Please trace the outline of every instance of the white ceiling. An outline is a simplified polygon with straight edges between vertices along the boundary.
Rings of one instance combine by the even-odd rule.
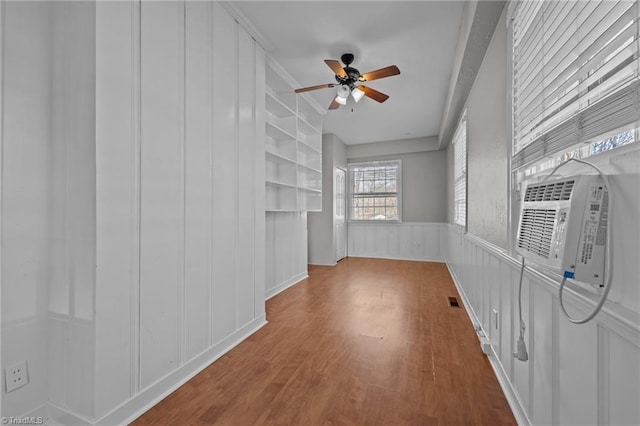
[[[324,59],[339,59],[343,53],[354,53],[355,59],[351,66],[363,73],[394,64],[399,67],[401,74],[367,83],[371,87],[387,94],[391,97],[382,105],[366,97],[356,105],[350,97],[347,105],[325,114],[323,133],[334,133],[346,144],[355,144],[432,136],[438,134],[445,104],[464,3],[460,1],[246,1],[232,3],[269,44],[268,53],[277,60],[302,87],[335,82],[334,73],[323,63]],[[327,108],[335,96],[336,88],[308,92],[319,103]]]

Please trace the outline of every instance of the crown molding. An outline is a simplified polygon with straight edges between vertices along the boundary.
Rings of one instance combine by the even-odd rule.
[[[239,9],[235,5],[228,1],[218,1],[221,5],[250,35],[265,51],[269,53],[276,49],[275,48]]]

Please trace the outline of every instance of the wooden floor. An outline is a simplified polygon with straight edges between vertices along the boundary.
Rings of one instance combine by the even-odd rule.
[[[471,323],[463,307],[450,308],[448,296],[459,297],[444,264],[438,263],[352,258],[347,258],[334,267],[309,267],[310,278],[267,301],[267,325],[210,366],[133,423],[137,425],[264,425],[330,425],[517,424],[487,360],[482,353]]]

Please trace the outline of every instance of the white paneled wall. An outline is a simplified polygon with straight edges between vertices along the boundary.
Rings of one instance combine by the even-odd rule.
[[[143,2],[141,8],[141,107],[140,211],[140,388],[146,388],[182,363],[179,357],[179,345],[182,341],[181,328],[184,287],[184,168],[185,143],[183,130],[184,110],[182,99],[184,88],[184,4],[176,2]]]
[[[302,280],[307,276],[307,212],[266,212],[266,298],[271,297]]]
[[[49,293],[48,354],[48,381],[49,401],[87,417],[93,417],[95,336],[94,329],[95,260],[95,112],[95,4],[91,2],[76,4],[55,1],[52,5],[53,35],[51,39],[53,57],[52,88],[52,165],[53,169],[52,188],[52,230]]]
[[[263,106],[264,52],[217,2],[148,2],[136,3],[104,2],[96,5],[96,87],[97,229],[95,422],[105,424],[121,423],[131,419],[264,324],[264,214],[263,171],[264,153],[259,122]]]
[[[139,337],[140,243],[140,60],[139,4],[133,3],[114,3],[98,2],[96,8],[96,205],[109,207],[97,209],[96,246],[99,265],[96,276],[96,329],[95,354],[96,380],[95,397],[95,413],[101,416],[139,392],[139,374],[140,342]]]
[[[50,135],[52,131],[50,106],[52,93],[49,81],[52,70],[49,54],[51,47],[52,23],[49,18],[53,12],[51,4],[31,2],[24,4],[3,1],[0,5],[0,66],[1,102],[0,110],[1,206],[0,214],[1,256],[1,352],[2,368],[26,359],[30,374],[30,384],[10,393],[5,393],[4,383],[0,392],[2,416],[20,416],[46,404],[48,387],[47,366],[47,330],[49,266],[51,251],[48,243],[54,229],[51,220],[51,184],[52,176]]]
[[[566,320],[560,311],[557,293],[558,283],[528,268],[525,273],[523,289],[523,314],[527,327],[525,338],[529,354],[529,361],[525,363],[513,358],[518,332],[517,289],[520,265],[500,250],[478,238],[463,233],[452,225],[441,225],[446,237],[443,248],[448,265],[473,320],[480,325],[492,342],[494,354],[489,357],[519,420],[536,424],[640,424],[640,323],[636,314],[619,304],[607,304],[594,321],[583,325],[575,325]],[[568,292],[565,302],[569,311],[586,315],[594,304],[573,292]],[[628,283],[618,281],[618,290],[638,285],[636,280]],[[624,303],[634,305],[638,300],[631,299]],[[493,313],[494,309],[497,313],[497,324]],[[621,271],[620,276],[628,276]]]
[[[398,223],[348,222],[348,256],[432,261],[443,261],[440,246],[441,225],[437,223],[420,223],[416,222]]]
[[[2,180],[1,226],[2,268],[2,367],[27,360],[30,384],[8,394],[2,393],[2,416],[44,415],[61,424],[122,424],[132,419],[265,323],[264,108],[265,53],[218,2],[4,2],[0,3]],[[306,247],[306,215],[298,219],[297,247]],[[306,252],[291,270],[306,262]],[[288,253],[281,266],[288,268]]]

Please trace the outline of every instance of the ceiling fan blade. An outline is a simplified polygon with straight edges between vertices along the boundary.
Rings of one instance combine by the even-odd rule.
[[[340,77],[345,78],[347,77],[347,75],[340,63],[339,61],[335,60],[325,60],[325,63],[331,68],[334,73]]]
[[[386,101],[389,97],[388,95],[366,86],[361,85],[357,87],[364,92],[365,96],[366,96],[380,103],[382,103]]]
[[[328,108],[330,110],[338,109],[340,106],[340,104],[334,98]]]
[[[393,65],[373,71],[363,74],[360,80],[363,81],[370,81],[400,74],[400,71],[398,67],[394,65]]]
[[[319,89],[328,88],[335,86],[335,84],[323,84],[321,85],[311,86],[297,89],[293,92],[297,93],[300,93]]]

